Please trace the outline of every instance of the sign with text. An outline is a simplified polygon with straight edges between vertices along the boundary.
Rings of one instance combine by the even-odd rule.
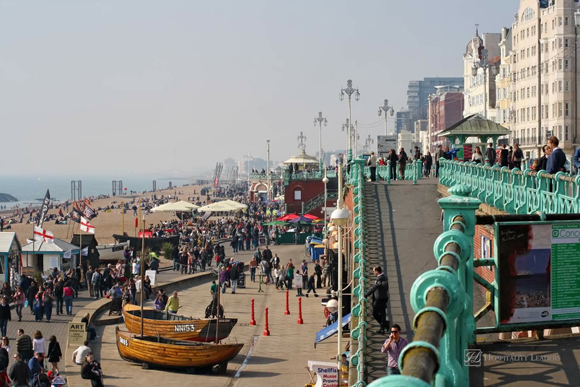
[[[308,361],[308,366],[310,370],[316,374],[317,378],[316,382],[315,387],[339,387],[339,377],[338,368],[336,363],[326,362]]]
[[[156,271],[154,270],[146,270],[145,273],[146,277],[147,275],[151,281],[151,286],[155,286],[156,284]]]
[[[377,157],[386,157],[391,149],[397,150],[397,136],[395,135],[385,136],[387,135],[377,135]]]
[[[85,340],[87,340],[86,324],[78,322],[68,322],[68,346],[74,348],[83,345]]]
[[[560,223],[500,224],[496,225],[496,238],[499,270],[499,290],[500,294],[499,317],[501,324],[545,322],[580,319],[580,224],[564,224]]]

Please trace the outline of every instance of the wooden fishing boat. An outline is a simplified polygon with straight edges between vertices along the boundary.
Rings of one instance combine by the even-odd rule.
[[[206,342],[211,342],[216,340],[217,319],[198,319],[159,311],[149,308],[143,308],[143,335],[148,336],[159,336],[170,339]],[[137,334],[141,334],[141,311],[139,306],[128,304],[123,308],[123,315],[127,329],[132,333]],[[218,341],[227,338],[236,324],[238,319],[226,318],[221,318],[219,321],[219,332],[217,336]]]
[[[113,238],[117,241],[121,243],[128,241],[131,247],[134,247],[138,250],[142,248],[142,244],[144,243],[146,248],[156,252],[161,251],[163,243],[168,243],[173,244],[174,248],[178,248],[179,244],[179,235],[157,238],[145,238],[133,237],[126,235],[112,234]]]
[[[124,360],[142,363],[145,368],[153,367],[175,369],[185,369],[192,372],[197,368],[203,368],[207,369],[215,365],[219,365],[219,373],[225,374],[228,362],[234,358],[242,348],[244,344],[223,344],[203,343],[180,340],[175,340],[157,336],[138,336],[125,331],[121,331],[117,325],[116,330],[116,343],[119,354]]]

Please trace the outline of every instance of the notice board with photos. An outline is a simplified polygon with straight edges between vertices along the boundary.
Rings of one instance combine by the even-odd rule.
[[[512,324],[549,325],[568,321],[572,323],[576,320],[580,321],[580,222],[509,222],[495,224],[495,246],[497,265],[495,276],[499,291],[499,301],[495,305],[497,319],[500,325]]]

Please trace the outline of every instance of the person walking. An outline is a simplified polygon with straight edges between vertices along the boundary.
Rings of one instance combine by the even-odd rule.
[[[426,155],[423,158],[424,177],[430,177],[430,175],[433,163],[433,159],[430,152],[428,151]]]
[[[388,353],[387,371],[387,375],[401,375],[398,365],[400,355],[403,350],[408,344],[408,340],[400,336],[401,329],[398,324],[393,324],[389,338],[385,342],[381,349],[382,353]]]
[[[441,159],[445,159],[445,153],[442,148],[442,145],[438,145],[437,148],[437,150],[435,154],[435,167],[436,165],[435,173],[435,177],[439,179],[440,161]]]
[[[493,147],[493,143],[488,143],[488,146],[486,150],[486,159],[490,166],[492,166],[495,164],[496,160],[496,152],[494,148]]]
[[[48,354],[47,352],[48,361],[51,363],[53,372],[59,372],[58,365],[62,357],[62,353],[61,350],[60,345],[53,334],[49,339]]]
[[[32,357],[33,353],[33,345],[31,337],[25,334],[23,329],[18,329],[17,333],[16,346],[16,350],[18,354],[20,354],[23,362],[28,363],[28,360]]]
[[[399,173],[402,181],[405,179],[405,174],[406,164],[408,160],[408,157],[406,153],[402,147],[400,149],[399,158],[398,163],[399,161]]]
[[[251,281],[254,282],[255,282],[255,276],[257,265],[257,261],[255,257],[252,257],[252,258],[249,264],[250,270]]]
[[[375,266],[373,269],[374,273],[377,277],[374,285],[364,294],[367,299],[371,294],[373,297],[373,316],[380,325],[380,329],[379,333],[384,334],[386,329],[388,329],[388,325],[386,322],[386,311],[388,299],[388,292],[389,292],[387,279],[380,266]]]
[[[314,271],[316,275],[317,279],[316,284],[316,288],[320,289],[321,287],[322,289],[322,271],[323,273],[322,267],[320,264],[320,260],[317,260],[315,264]]]
[[[11,313],[10,306],[7,301],[7,299],[4,295],[1,299],[0,304],[0,328],[1,334],[2,336],[6,336],[7,332],[7,327],[8,323],[11,319]]]
[[[56,314],[59,315],[63,314],[64,294],[64,281],[60,277],[55,284],[54,289],[54,293],[56,301]]]
[[[519,146],[519,142],[514,144],[514,149],[513,153],[512,158],[513,167],[521,170],[522,166],[521,166],[524,156],[523,152]]]
[[[43,337],[42,333],[38,330],[34,333],[34,338],[32,344],[33,350],[35,354],[38,353],[42,354],[43,355],[43,357],[46,352],[46,347],[45,340]]]
[[[63,292],[66,314],[68,315],[72,315],[73,301],[74,291],[72,287],[71,286],[70,282],[68,282],[64,284]]]
[[[239,278],[239,268],[236,262],[234,262],[230,270],[230,276],[232,284],[232,289],[231,294],[235,294],[236,289]]]
[[[396,174],[397,168],[398,158],[395,149],[391,149],[387,158],[388,161],[390,161],[390,171],[391,179],[393,180],[397,180],[397,172]]]
[[[308,269],[307,262],[304,260],[303,259],[301,266],[302,277],[303,281],[302,284],[302,288],[307,288],[308,284],[308,280],[309,276],[308,273]]]
[[[179,303],[178,292],[174,291],[172,295],[168,299],[165,309],[168,313],[176,314],[179,308]]]
[[[508,161],[509,151],[506,147],[506,145],[504,142],[500,151],[500,166],[503,167],[508,167]]]
[[[29,381],[31,386],[33,386],[34,380],[35,378],[43,372],[43,366],[44,357],[43,353],[35,353],[34,357],[33,357],[29,360],[28,365],[30,371],[31,377]]]
[[[43,294],[43,296],[44,312],[46,317],[46,321],[49,322],[51,321],[52,310],[53,306],[53,302],[55,298],[54,293],[51,287],[48,287]]]
[[[367,161],[367,165],[369,166],[370,174],[370,181],[374,182],[376,179],[377,159],[374,153],[374,151],[371,151],[370,155]]]
[[[38,292],[38,293],[33,302],[34,311],[35,317],[35,321],[38,322],[42,321],[43,317],[43,315],[42,292]]]
[[[100,289],[102,280],[102,276],[100,272],[100,269],[96,268],[94,272],[91,280],[94,298],[95,300],[99,299],[100,293]]]
[[[27,291],[27,298],[31,313],[31,314],[35,314],[34,303],[36,297],[38,293],[39,289],[35,281],[32,281],[30,286]]]
[[[318,297],[318,294],[316,293],[315,286],[315,275],[313,272],[308,279],[307,285],[308,283],[308,289],[306,295],[306,297],[309,297],[309,293],[312,291],[315,297]]]
[[[13,356],[14,360],[13,363],[8,372],[8,375],[12,382],[14,387],[29,387],[29,382],[32,377],[31,371],[26,362],[23,361],[22,357],[18,352]]]
[[[286,268],[286,278],[287,282],[286,286],[288,290],[291,290],[292,288],[292,282],[294,278],[294,270],[295,268],[292,262],[292,260],[289,260],[289,261]]]
[[[471,159],[471,161],[480,164],[478,163],[483,163],[483,156],[479,147],[475,147],[475,149]]]

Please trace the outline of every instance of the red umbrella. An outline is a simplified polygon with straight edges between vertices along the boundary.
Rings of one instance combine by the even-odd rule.
[[[277,219],[279,221],[287,221],[298,218],[299,216],[300,215],[292,214],[288,214],[284,216]]]
[[[313,215],[309,214],[302,215],[304,216],[302,217],[307,218],[313,220],[318,220],[319,218]]]

